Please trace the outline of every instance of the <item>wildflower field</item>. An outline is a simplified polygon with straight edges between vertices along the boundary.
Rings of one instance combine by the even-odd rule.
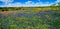
[[[23,8],[19,7],[21,8],[0,8],[0,29],[60,29],[60,7],[21,7]]]

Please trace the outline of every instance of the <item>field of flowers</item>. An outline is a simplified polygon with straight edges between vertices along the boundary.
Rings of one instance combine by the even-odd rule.
[[[34,10],[35,11],[31,10],[32,8],[30,10],[24,10],[20,12],[20,11],[18,11],[17,12],[15,11],[16,12],[8,13],[6,12],[6,13],[0,13],[0,29],[60,29],[60,10],[48,10],[48,11],[40,11],[38,8],[36,11]],[[37,10],[38,10],[38,11]],[[6,13],[7,13],[7,14]],[[5,15],[6,14],[6,15]]]

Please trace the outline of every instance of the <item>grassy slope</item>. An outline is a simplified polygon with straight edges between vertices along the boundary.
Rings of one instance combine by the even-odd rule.
[[[60,8],[59,6],[48,6],[50,7],[46,6],[48,7],[5,7],[1,8],[3,7],[0,8],[0,12],[5,11],[9,11],[20,10],[29,10],[40,11],[52,10],[59,10]]]
[[[0,14],[0,23],[1,25],[0,25],[0,28],[2,28],[2,29],[60,29],[60,26],[59,25],[60,25],[60,19],[59,16],[60,16],[60,13],[59,13],[60,11],[59,10],[60,10],[60,7],[42,7],[40,8],[40,7],[34,7],[32,8],[32,7],[29,8],[29,7],[26,8],[26,7],[22,8],[21,9],[19,8],[19,10],[16,10],[16,11],[12,11],[13,9],[10,9],[10,10],[8,9],[7,10],[9,10],[9,11],[6,11],[6,12],[1,12],[1,14]],[[48,11],[48,10],[56,10],[56,11]],[[42,10],[43,12],[41,12]],[[15,9],[14,9],[15,10]],[[10,11],[11,10],[11,11]],[[45,12],[44,11],[45,11]],[[36,13],[37,12],[37,13]]]

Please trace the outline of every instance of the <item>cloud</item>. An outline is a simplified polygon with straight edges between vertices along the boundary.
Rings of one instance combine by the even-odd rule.
[[[14,7],[17,6],[15,7],[20,6],[20,3],[16,3],[12,4],[12,3],[5,6],[10,7]]]
[[[27,6],[31,6],[36,4],[32,1],[29,1],[25,2],[26,7]]]
[[[30,5],[28,4],[33,4],[35,3],[31,1],[28,1],[24,4]]]
[[[4,4],[9,3],[10,3],[14,1],[15,0],[0,0],[0,1],[6,3]]]
[[[8,7],[19,7],[23,6],[21,3],[17,2],[15,3],[11,3],[4,6]]]
[[[34,3],[33,1],[27,1],[26,4],[28,6],[49,6],[50,5],[49,2],[45,2],[47,3],[45,4],[41,2]]]
[[[57,2],[60,2],[60,0],[57,0]]]
[[[45,3],[39,2],[35,3],[32,1],[28,1],[23,4],[19,2],[14,3],[4,4],[6,5],[1,5],[0,7],[34,7],[37,6],[35,7],[42,6],[48,6],[52,5],[48,3],[48,2],[44,4]]]
[[[58,6],[58,3],[60,3],[60,0],[56,0],[55,2],[50,5],[56,4],[54,5],[57,6]]]
[[[59,3],[60,1],[60,0],[56,0],[55,3]]]

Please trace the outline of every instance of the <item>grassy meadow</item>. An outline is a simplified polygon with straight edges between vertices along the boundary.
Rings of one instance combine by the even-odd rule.
[[[0,7],[0,29],[60,29],[60,6],[48,6],[46,7]]]

